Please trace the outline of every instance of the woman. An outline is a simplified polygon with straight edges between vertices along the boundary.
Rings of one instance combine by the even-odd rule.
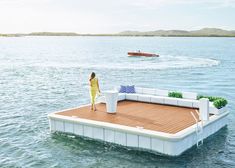
[[[91,109],[92,111],[96,111],[97,110],[95,106],[95,99],[98,91],[100,93],[99,85],[98,80],[95,76],[96,76],[94,72],[92,72],[90,76],[89,82],[90,84],[90,88],[91,104]]]

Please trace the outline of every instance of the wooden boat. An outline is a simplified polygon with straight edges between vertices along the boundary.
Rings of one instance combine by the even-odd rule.
[[[151,57],[160,57],[158,56],[160,55],[151,53],[139,52],[128,52],[128,56],[138,56]]]

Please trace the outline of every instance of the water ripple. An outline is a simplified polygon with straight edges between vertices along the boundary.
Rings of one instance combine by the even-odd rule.
[[[234,124],[235,118],[234,110],[235,88],[235,78],[234,74],[235,66],[235,59],[234,38],[157,38],[97,37],[93,38],[87,37],[33,37],[29,38],[0,38],[0,121],[0,167],[137,167],[202,167],[206,165],[210,167],[234,167],[235,147],[235,128]],[[205,145],[200,149],[193,148],[178,157],[171,157],[125,148],[110,144],[85,139],[71,135],[59,134],[49,134],[49,128],[47,114],[51,112],[73,107],[89,102],[88,86],[87,82],[90,71],[95,71],[99,78],[101,90],[109,89],[120,84],[134,84],[138,86],[162,88],[171,90],[186,91],[194,91],[206,95],[222,96],[227,98],[229,102],[228,109],[232,112],[229,116],[229,125],[205,141]],[[137,49],[161,54],[159,58],[130,58],[126,56],[127,51]]]

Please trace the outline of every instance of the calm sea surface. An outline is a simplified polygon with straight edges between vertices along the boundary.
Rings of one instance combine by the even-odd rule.
[[[210,38],[126,37],[20,37],[18,38],[0,38],[0,167],[131,167],[138,168],[147,167],[235,167],[235,89],[235,38]],[[206,95],[222,96],[228,99],[229,103],[228,107],[230,111],[228,126],[224,128],[214,135],[205,140],[204,144],[199,150],[195,147],[187,151],[179,157],[170,157],[132,150],[109,144],[102,143],[64,134],[50,134],[49,129],[47,114],[56,111],[81,105],[89,102],[89,98],[87,81],[91,70],[96,72],[100,82],[101,90],[109,89],[120,84],[133,84],[137,86],[160,88],[181,91],[194,91]],[[141,50],[160,54],[160,58],[133,58],[127,57],[127,51]]]

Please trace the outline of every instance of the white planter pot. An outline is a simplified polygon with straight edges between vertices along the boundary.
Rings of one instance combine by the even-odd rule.
[[[220,109],[217,109],[216,106],[215,108],[213,104],[211,107],[210,105],[209,112],[211,114],[213,114],[218,115],[227,111],[227,110],[226,106]]]
[[[118,96],[118,92],[116,91],[105,91],[104,94],[106,103],[106,107],[107,113],[116,113],[117,105]]]

